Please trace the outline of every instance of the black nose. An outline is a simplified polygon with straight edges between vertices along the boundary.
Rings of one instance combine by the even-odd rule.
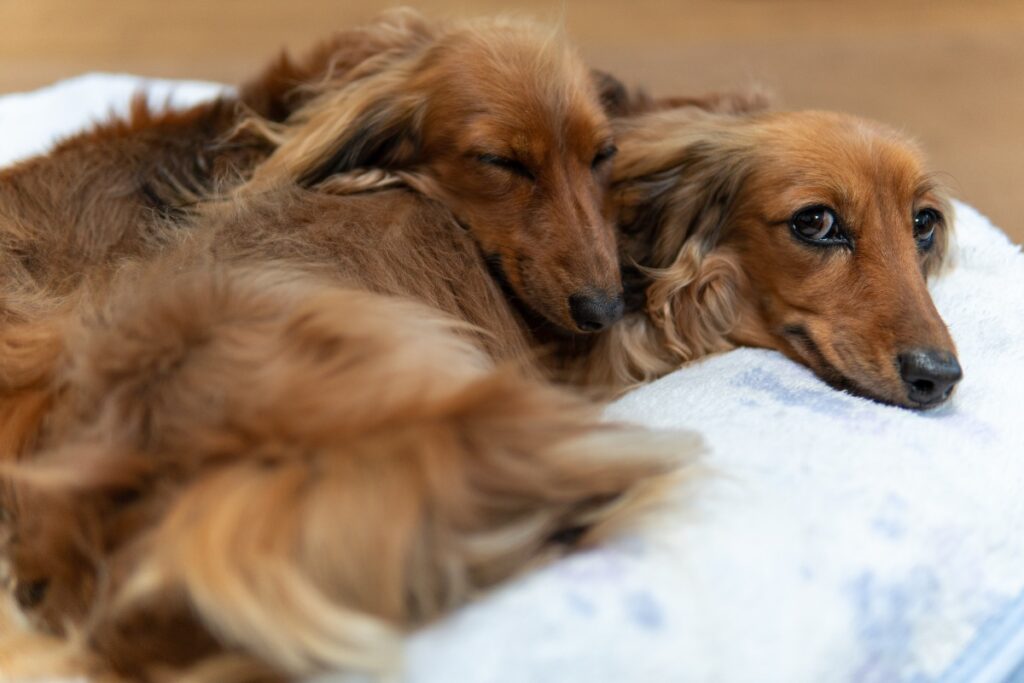
[[[947,399],[953,388],[962,377],[962,370],[956,357],[950,352],[933,349],[915,349],[898,355],[898,361],[901,375],[906,385],[910,401],[926,406],[936,405]]]
[[[569,306],[572,318],[581,332],[597,332],[614,323],[622,317],[624,309],[624,305],[622,292],[617,292],[613,297],[604,292],[594,291],[580,292],[569,296]]]

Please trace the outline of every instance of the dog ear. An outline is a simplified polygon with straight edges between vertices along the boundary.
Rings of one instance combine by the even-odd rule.
[[[299,184],[305,186],[316,185],[333,175],[348,172],[356,169],[373,168],[388,170],[397,170],[412,164],[419,148],[419,108],[410,96],[375,103],[363,114],[341,138],[335,141],[334,150],[322,163],[311,168],[299,178]]]
[[[723,140],[716,140],[713,136],[689,141],[680,148],[660,152],[655,148],[648,149],[646,144],[635,150],[627,138],[619,143],[622,165],[618,166],[613,187],[613,195],[622,245],[630,258],[639,265],[650,268],[664,268],[672,262],[685,245],[699,246],[702,253],[711,252],[726,227],[747,174],[748,164],[743,155]],[[631,170],[625,167],[642,158]]]
[[[772,108],[775,102],[775,95],[763,86],[755,85],[741,90],[707,93],[696,96],[659,98],[651,102],[649,110],[654,111],[692,107],[716,114],[735,115],[748,115],[764,112]]]
[[[602,105],[608,116],[614,118],[639,115],[670,110],[693,108],[709,113],[740,116],[760,113],[771,109],[775,103],[775,94],[761,85],[754,85],[738,90],[706,93],[692,96],[653,97],[642,89],[636,89],[632,92],[620,81],[606,72],[594,69],[590,72]]]
[[[726,336],[736,322],[736,297],[743,277],[735,255],[719,245],[733,218],[750,165],[749,156],[713,126],[695,125],[688,133],[676,148],[668,136],[652,135],[635,147],[629,134],[619,141],[623,165],[618,168],[613,197],[618,209],[618,223],[623,264],[635,264],[646,279],[635,284],[643,289],[643,308],[663,337],[662,342],[680,361],[729,347]]]
[[[265,133],[277,147],[253,175],[251,184],[258,187],[283,183],[297,183],[304,186],[316,185],[332,175],[369,167],[390,170],[400,170],[415,162],[418,149],[424,100],[410,85],[413,63],[397,65],[358,79],[342,88],[325,91],[301,109],[279,128]]]

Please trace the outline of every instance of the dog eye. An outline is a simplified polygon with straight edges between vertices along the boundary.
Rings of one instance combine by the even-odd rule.
[[[818,244],[847,244],[848,240],[841,232],[838,218],[833,210],[824,206],[813,206],[801,210],[794,214],[790,220],[790,226],[795,235],[803,240]]]
[[[493,154],[485,153],[477,155],[478,161],[487,165],[497,167],[532,181],[536,179],[533,173],[522,163],[514,159]]]
[[[598,151],[592,161],[591,167],[596,169],[603,164],[615,156],[619,149],[613,144],[610,144]]]
[[[914,236],[921,248],[927,249],[931,244],[933,240],[936,227],[942,220],[941,215],[935,209],[926,208],[917,212],[914,217]]]

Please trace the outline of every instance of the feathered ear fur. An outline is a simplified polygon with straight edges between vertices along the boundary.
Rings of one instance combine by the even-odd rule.
[[[653,97],[641,88],[631,92],[611,74],[595,69],[592,73],[592,78],[606,112],[613,117],[632,117],[670,110],[687,109],[725,115],[746,115],[760,113],[773,107],[774,96],[770,91],[757,84],[742,90],[706,93],[698,96]]]
[[[612,199],[617,215],[623,266],[637,290],[631,293],[639,314],[611,329],[600,342],[585,371],[588,380],[620,389],[650,380],[695,357],[730,348],[727,335],[737,321],[737,296],[743,277],[734,254],[720,246],[722,235],[728,228],[749,167],[750,156],[741,135],[729,124],[736,119],[693,109],[656,113],[620,123],[619,151],[613,183]],[[690,125],[679,125],[682,117]]]
[[[285,52],[269,63],[257,77],[242,85],[239,94],[239,99],[249,111],[267,120],[280,123],[285,121],[297,110],[321,93],[327,85],[336,88],[351,79],[352,75],[370,60],[381,60],[408,53],[417,47],[432,40],[436,32],[436,25],[412,8],[398,8],[386,11],[368,24],[340,31],[316,46],[301,59],[295,60]]]
[[[273,126],[264,122],[249,122],[251,126],[277,146],[275,151],[257,170],[247,187],[263,187],[291,183],[307,186],[316,185],[334,174],[370,167],[397,170],[414,163],[425,100],[412,85],[420,56],[405,57],[395,62],[393,55],[371,60],[362,68],[373,71],[340,88],[327,89],[300,110],[283,126]]]

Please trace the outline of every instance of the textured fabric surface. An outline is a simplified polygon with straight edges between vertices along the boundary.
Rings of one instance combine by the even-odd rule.
[[[703,360],[630,394],[608,409],[611,416],[655,427],[697,429],[708,439],[710,473],[654,529],[610,547],[570,559],[524,579],[412,639],[408,681],[422,683],[449,681],[552,683],[614,681],[942,682],[1007,681],[1024,656],[1024,339],[1024,255],[972,208],[958,204],[958,265],[931,288],[957,342],[966,377],[950,405],[924,414],[882,405],[830,389],[807,370],[770,351],[742,349]]]
[[[931,287],[958,346],[966,376],[950,405],[925,414],[881,405],[827,388],[807,370],[772,352],[744,349],[708,358],[626,396],[608,409],[611,417],[657,427],[697,429],[709,443],[708,472],[647,530],[602,549],[576,556],[521,579],[410,639],[405,683],[620,683],[624,681],[941,683],[1024,681],[1024,484],[1024,255],[981,215],[961,203],[958,207],[956,267]],[[0,144],[0,162],[43,150],[52,140],[125,105],[130,94],[146,83],[155,102],[187,103],[216,93],[216,85],[143,82],[128,76],[85,76],[35,93],[0,98],[0,120],[8,134]]]

